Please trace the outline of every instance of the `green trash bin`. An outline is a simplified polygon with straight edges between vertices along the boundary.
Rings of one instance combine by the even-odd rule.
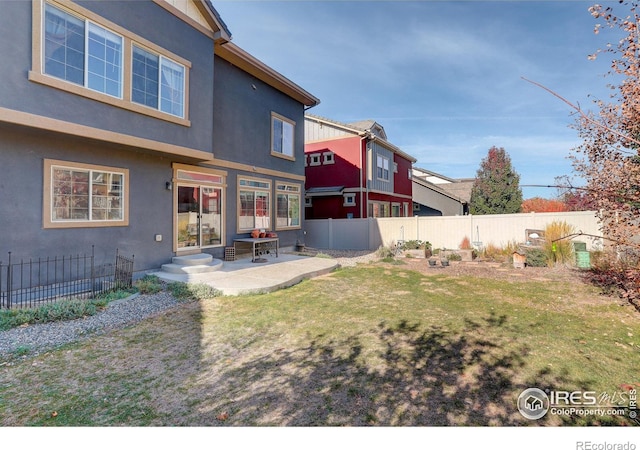
[[[576,264],[578,268],[585,269],[589,269],[591,268],[590,259],[590,253],[587,251],[576,251]]]
[[[586,252],[587,250],[586,244],[585,242],[575,241],[573,243],[574,251],[577,252]]]

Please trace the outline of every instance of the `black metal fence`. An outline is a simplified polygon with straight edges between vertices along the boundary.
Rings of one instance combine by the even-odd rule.
[[[133,280],[133,269],[134,257],[125,257],[116,250],[115,261],[99,264],[95,260],[95,249],[93,246],[91,254],[50,257],[26,260],[22,259],[18,262],[13,261],[9,251],[7,264],[0,261],[0,308],[31,308],[69,298],[92,298],[100,294],[116,289],[131,288]]]

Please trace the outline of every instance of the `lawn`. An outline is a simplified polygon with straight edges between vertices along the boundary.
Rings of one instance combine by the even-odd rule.
[[[617,298],[604,296],[580,280],[579,275],[499,279],[437,271],[415,270],[415,264],[393,265],[378,262],[338,271],[271,294],[236,297],[221,297],[184,304],[179,308],[129,328],[99,336],[41,355],[0,362],[0,424],[7,426],[112,426],[230,426],[299,426],[548,425],[635,424],[630,419],[617,417],[548,414],[535,422],[524,418],[516,409],[517,396],[529,386],[552,391],[594,391],[615,401],[628,395],[629,387],[640,387],[640,314]]]

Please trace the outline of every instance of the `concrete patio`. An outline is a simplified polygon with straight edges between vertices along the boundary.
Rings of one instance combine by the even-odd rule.
[[[170,282],[176,281],[207,284],[219,290],[225,295],[239,295],[271,292],[294,285],[305,279],[314,277],[331,272],[339,266],[337,260],[330,258],[303,256],[292,254],[281,253],[278,257],[268,255],[260,260],[264,262],[252,262],[250,258],[233,261],[226,261],[215,271],[204,273],[178,274],[161,271],[152,273],[161,279]]]

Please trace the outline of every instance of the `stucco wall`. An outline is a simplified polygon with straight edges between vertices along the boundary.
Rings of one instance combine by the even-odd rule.
[[[47,133],[36,133],[24,129],[8,131],[4,126],[0,128],[0,167],[4,168],[0,182],[0,260],[6,260],[7,252],[11,251],[14,258],[22,258],[91,253],[91,245],[96,245],[96,258],[112,258],[117,247],[126,255],[135,254],[135,270],[155,268],[170,260],[172,253],[172,192],[165,189],[165,184],[172,176],[171,161],[165,158],[134,152],[130,150],[82,139],[69,139]],[[129,210],[131,219],[129,226],[117,227],[43,229],[43,167],[45,158],[128,169],[130,177]],[[155,242],[154,234],[162,234],[163,242]]]
[[[11,109],[102,129],[210,152],[212,139],[213,67],[213,41],[151,1],[93,1],[77,2],[82,6],[147,40],[191,62],[189,90],[189,111],[190,127],[161,120],[47,86],[29,80],[28,76],[32,66],[32,1],[3,1],[0,14],[0,54],[4,57],[0,68],[0,107]]]

